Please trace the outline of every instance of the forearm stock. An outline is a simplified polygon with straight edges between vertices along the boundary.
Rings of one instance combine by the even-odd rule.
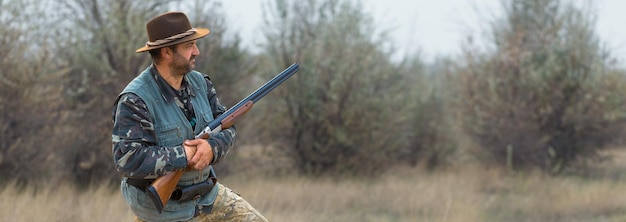
[[[248,101],[238,109],[230,115],[223,119],[221,123],[222,128],[225,129],[232,127],[239,118],[243,116],[251,109],[254,104],[254,102],[252,101]]]

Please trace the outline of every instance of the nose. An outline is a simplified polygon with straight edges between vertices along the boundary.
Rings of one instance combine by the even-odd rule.
[[[192,50],[192,55],[195,55],[196,56],[200,54],[200,52],[197,46],[197,45],[194,44],[193,51]]]

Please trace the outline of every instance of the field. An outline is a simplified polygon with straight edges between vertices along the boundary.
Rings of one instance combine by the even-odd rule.
[[[555,177],[551,177],[537,173],[515,173],[469,164],[435,172],[428,172],[419,168],[398,168],[383,176],[371,179],[355,178],[334,179],[330,178],[307,178],[298,176],[267,177],[238,175],[221,179],[222,183],[239,193],[268,218],[272,221],[446,221],[454,222],[493,221],[586,221],[626,221],[626,151],[611,151],[615,158],[611,161],[594,165],[587,173]],[[118,189],[107,187],[94,188],[86,192],[75,193],[69,186],[61,186],[55,189],[41,190],[28,189],[19,193],[15,187],[8,187],[0,191],[0,221],[132,221],[133,217],[120,196]]]

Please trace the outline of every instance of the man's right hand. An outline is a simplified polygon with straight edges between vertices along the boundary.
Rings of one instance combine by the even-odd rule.
[[[192,140],[187,140],[182,144],[188,146],[195,147],[195,152],[192,159],[188,161],[188,166],[190,169],[201,170],[205,168],[210,164],[213,159],[213,151],[210,145],[207,140],[203,139],[196,139]]]
[[[195,146],[185,145],[187,144],[183,143],[183,146],[185,150],[187,162],[189,166],[191,162],[191,161],[197,150],[197,147]]]

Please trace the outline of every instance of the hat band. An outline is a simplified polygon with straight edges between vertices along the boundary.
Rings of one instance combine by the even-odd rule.
[[[146,42],[146,45],[149,46],[156,46],[169,43],[176,40],[181,39],[188,36],[192,35],[197,32],[195,28],[193,28],[183,33],[178,34],[164,39],[160,39],[155,41],[150,41]]]

